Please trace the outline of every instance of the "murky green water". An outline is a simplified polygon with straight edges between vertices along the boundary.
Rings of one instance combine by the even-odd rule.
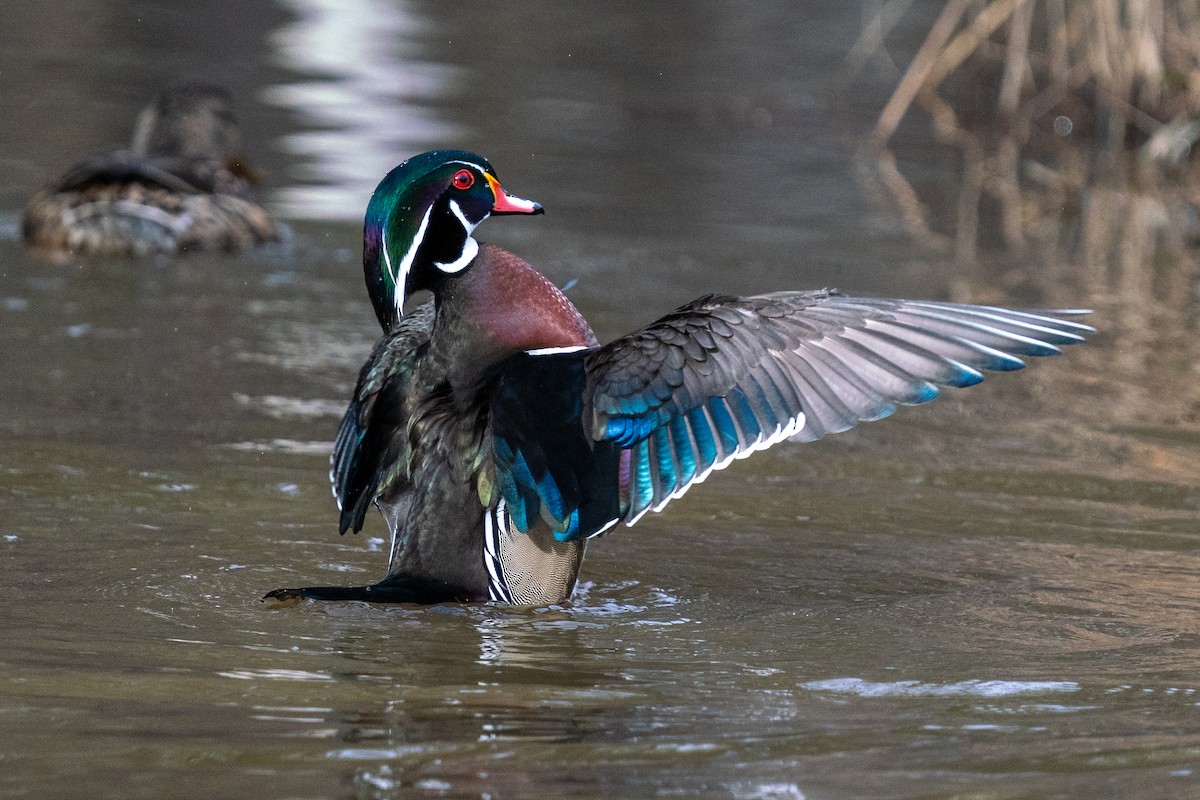
[[[593,545],[574,601],[554,609],[306,607],[269,611],[256,598],[279,585],[373,581],[385,568],[382,524],[340,539],[326,477],[328,448],[350,386],[377,330],[358,268],[360,215],[376,178],[405,155],[440,144],[474,148],[492,159],[509,189],[547,205],[545,218],[492,220],[480,234],[520,253],[562,284],[604,337],[622,333],[703,292],[837,285],[853,292],[945,297],[954,270],[906,241],[890,211],[861,184],[848,148],[894,77],[868,74],[849,89],[835,82],[859,20],[840,3],[672,6],[370,2],[295,0],[248,14],[240,3],[128,3],[75,0],[51,17],[39,3],[15,2],[0,33],[0,75],[10,113],[0,120],[0,370],[0,796],[324,798],[328,797],[1185,798],[1200,795],[1200,455],[1193,319],[1142,299],[1055,288],[1045,302],[1106,307],[1095,343],[888,421],[807,446],[780,446],[717,475],[664,512]],[[136,108],[165,81],[184,74],[222,81],[236,92],[252,156],[272,177],[267,197],[295,228],[289,246],[245,257],[54,265],[27,258],[14,235],[22,199],[77,156],[124,139]],[[974,287],[990,300],[998,288],[982,269]],[[926,183],[948,179],[930,156]]]

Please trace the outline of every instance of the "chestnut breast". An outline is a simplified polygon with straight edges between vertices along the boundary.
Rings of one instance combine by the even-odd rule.
[[[522,259],[495,245],[482,243],[472,266],[441,292],[435,335],[441,350],[467,371],[485,367],[523,351],[562,347],[592,347],[597,345],[596,337],[582,315],[557,287]]]

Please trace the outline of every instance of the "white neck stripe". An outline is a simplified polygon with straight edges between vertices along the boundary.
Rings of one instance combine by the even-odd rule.
[[[398,309],[402,308],[404,301],[404,288],[417,252],[422,243],[432,210],[432,205],[426,212],[422,219],[418,229],[409,248],[401,262],[398,271],[392,275],[396,287],[395,305]],[[384,252],[387,257],[386,242]],[[390,259],[387,260],[390,269]]]
[[[472,260],[476,257],[479,247],[477,241],[468,236],[465,241],[462,252],[456,260],[448,263],[434,262],[435,266],[443,272],[452,274],[460,271],[470,264]]]

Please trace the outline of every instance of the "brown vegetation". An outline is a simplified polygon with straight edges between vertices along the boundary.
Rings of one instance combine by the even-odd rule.
[[[1200,0],[947,0],[879,117],[869,142],[878,174],[914,235],[954,256],[960,289],[967,295],[972,284],[1021,286],[1045,303],[1086,301],[1102,309],[1105,326],[1121,337],[1120,358],[1136,384],[1161,386],[1163,375],[1149,377],[1145,371],[1169,357],[1186,402],[1175,413],[1193,422],[1200,421],[1196,336],[1200,329],[1200,269],[1193,246],[1200,237],[1200,163],[1192,149],[1200,137]],[[926,203],[903,173],[888,146],[901,123],[919,108],[939,142],[960,153],[961,163],[952,224],[932,224]],[[872,5],[859,47],[882,48],[890,29],[908,13],[912,0],[881,0]],[[1015,267],[1010,258],[1003,275],[977,281],[981,261],[981,222],[1022,259]]]

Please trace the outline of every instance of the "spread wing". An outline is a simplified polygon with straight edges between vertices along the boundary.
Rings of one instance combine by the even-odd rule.
[[[1080,342],[1093,328],[1067,319],[1074,311],[1037,313],[958,304],[849,297],[827,291],[785,292],[749,297],[705,296],[642,329],[602,347],[553,358],[578,360],[586,374],[578,418],[596,457],[585,466],[556,464],[558,441],[539,439],[535,431],[501,439],[499,446],[523,458],[502,453],[495,459],[499,486],[511,509],[516,497],[530,520],[539,512],[563,537],[595,535],[621,520],[631,525],[648,510],[658,510],[716,469],[785,439],[808,441],[892,414],[898,405],[917,405],[936,398],[942,387],[967,387],[983,380],[982,371],[1012,371],[1025,366],[1019,357],[1058,355],[1060,346]],[[585,496],[599,497],[607,518],[571,523]],[[524,464],[505,473],[505,463]],[[531,463],[524,452],[540,453]]]
[[[403,317],[394,331],[379,340],[361,371],[353,397],[343,417],[332,451],[330,476],[334,496],[341,511],[339,529],[342,534],[349,529],[359,532],[372,502],[378,496],[396,490],[403,478],[397,467],[407,462],[407,387],[420,348],[429,341],[435,309],[431,300]]]

